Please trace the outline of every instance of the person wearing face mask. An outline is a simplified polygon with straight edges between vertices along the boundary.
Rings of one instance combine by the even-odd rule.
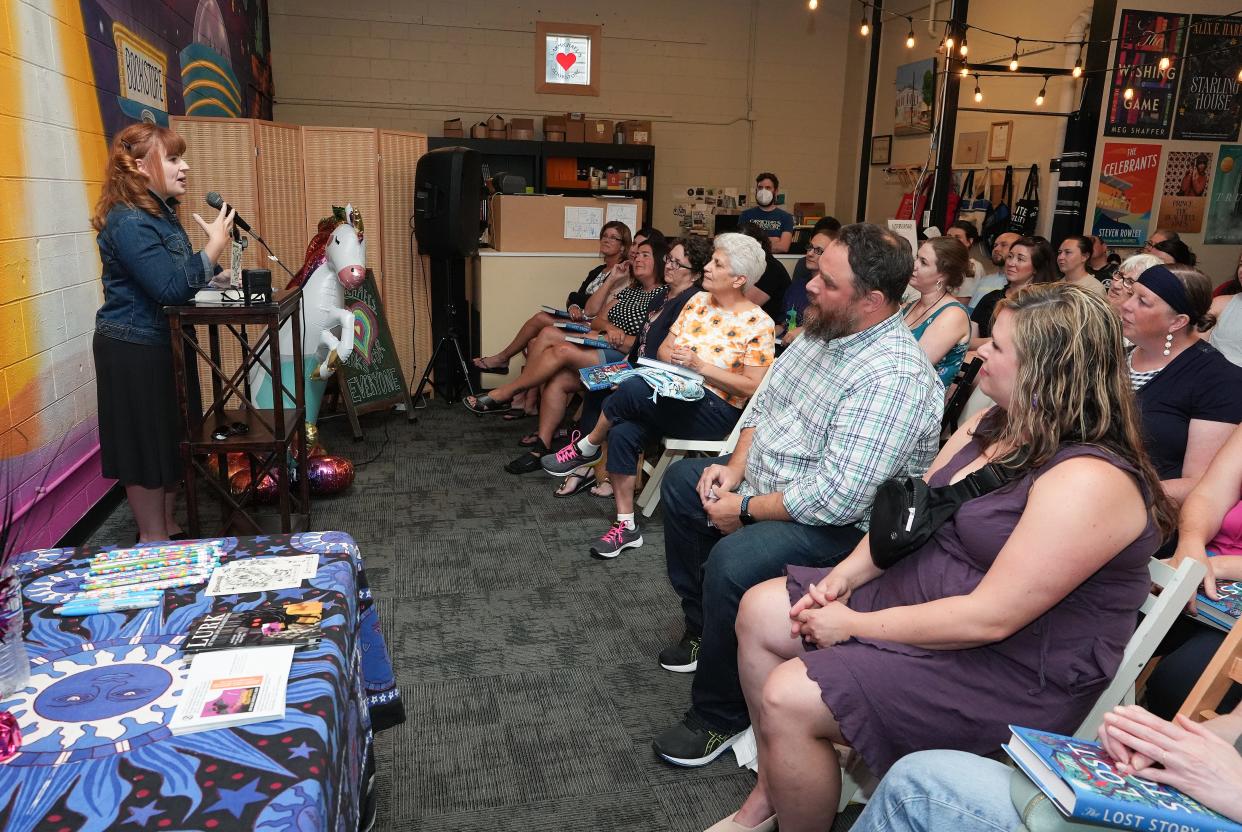
[[[1093,248],[1091,239],[1081,235],[1072,235],[1063,240],[1057,252],[1056,262],[1064,281],[1083,289],[1098,294],[1106,294],[1105,285],[1090,272],[1088,264]]]
[[[162,307],[188,303],[201,288],[227,286],[231,272],[219,272],[216,263],[229,246],[235,213],[227,204],[210,224],[196,214],[191,215],[208,237],[204,247],[196,253],[175,212],[176,201],[185,194],[189,167],[184,158],[185,140],[170,129],[144,123],[127,126],[112,140],[102,190],[91,219],[102,261],[103,305],[97,312],[93,348],[96,375],[100,449],[103,477],[120,480],[137,523],[140,543],[185,537],[173,516],[174,492],[182,476],[181,423],[175,391],[170,329]]]
[[[776,200],[779,193],[779,178],[772,172],[762,172],[756,178],[754,195],[757,206],[742,212],[739,218],[739,227],[749,222],[756,223],[770,238],[772,252],[776,254],[787,253],[793,240],[794,222],[792,215],[776,206]]]

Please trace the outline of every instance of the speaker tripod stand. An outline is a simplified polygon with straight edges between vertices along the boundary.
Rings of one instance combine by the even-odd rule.
[[[417,387],[412,396],[412,401],[417,401],[422,397],[425,386],[430,383],[434,391],[450,403],[464,398],[463,390],[473,396],[477,395],[472,382],[467,357],[468,351],[464,349],[458,335],[458,310],[455,300],[458,293],[464,294],[464,262],[461,258],[431,257],[432,282],[433,332],[439,336]],[[434,312],[439,307],[443,314],[437,322]]]

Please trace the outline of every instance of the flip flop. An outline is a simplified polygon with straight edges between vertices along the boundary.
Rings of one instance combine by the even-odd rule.
[[[584,474],[571,474],[566,477],[561,486],[552,493],[555,498],[567,498],[578,494],[585,490],[594,486],[597,482],[595,473],[593,469]],[[579,482],[569,491],[563,491],[564,484],[568,482],[572,478],[578,478]]]
[[[466,408],[477,415],[481,415],[505,413],[509,412],[511,408],[507,402],[499,402],[493,399],[487,394],[476,396],[468,396],[463,399],[463,403]],[[472,405],[470,399],[474,399],[474,403]]]
[[[612,490],[612,485],[610,480],[600,480],[591,488],[590,492],[591,496],[601,499],[613,499],[615,492],[606,494],[599,493],[599,489],[606,485]]]
[[[533,432],[523,436],[517,443],[519,447],[526,448],[532,448],[538,445],[541,441],[537,432]]]
[[[513,407],[501,417],[505,421],[515,421],[538,415],[537,413],[528,413],[524,408],[518,407]]]
[[[487,373],[506,374],[509,370],[509,360],[502,365],[489,367],[481,363],[484,359],[482,356],[472,359],[473,366],[483,372]]]

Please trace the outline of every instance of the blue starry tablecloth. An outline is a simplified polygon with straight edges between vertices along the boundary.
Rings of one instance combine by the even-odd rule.
[[[367,811],[373,732],[404,722],[404,711],[367,583],[358,546],[342,531],[219,539],[227,562],[241,557],[317,553],[320,561],[315,577],[296,589],[209,598],[201,586],[166,591],[163,607],[74,618],[55,616],[51,610],[77,589],[97,548],[35,550],[15,558],[22,582],[31,678],[29,686],[0,702],[19,721],[23,743],[19,752],[0,766],[0,827],[7,832],[92,832],[96,830],[276,830],[356,832]],[[180,646],[192,621],[215,607],[246,610],[264,601],[295,598],[323,602],[322,641],[294,653],[284,720],[175,736],[167,729],[187,670]]]

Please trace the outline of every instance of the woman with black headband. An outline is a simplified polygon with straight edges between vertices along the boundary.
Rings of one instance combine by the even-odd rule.
[[[1146,269],[1137,280],[1125,282],[1133,294],[1120,308],[1124,334],[1134,345],[1128,354],[1128,367],[1141,411],[1145,444],[1168,496],[1180,504],[1242,418],[1242,371],[1199,336],[1216,322],[1210,314],[1211,280],[1192,268],[1157,266]]]

